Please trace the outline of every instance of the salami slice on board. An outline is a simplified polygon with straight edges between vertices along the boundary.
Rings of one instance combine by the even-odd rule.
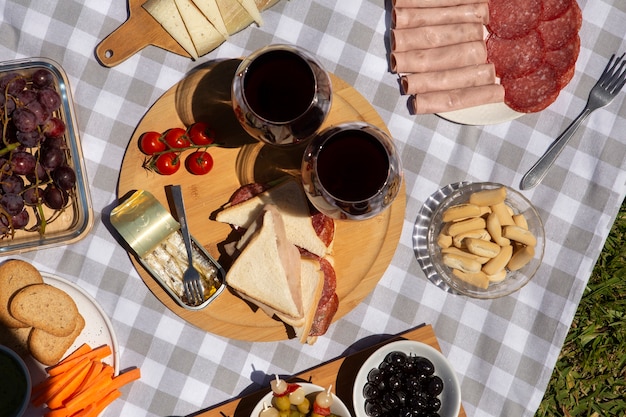
[[[542,21],[538,27],[539,32],[544,42],[545,49],[554,50],[562,48],[572,38],[577,34],[582,24],[582,13],[576,1],[573,1],[565,13],[555,19],[548,21]]]
[[[529,74],[518,78],[503,77],[501,83],[505,89],[505,103],[513,110],[523,113],[531,113],[543,110],[555,101],[560,91],[560,86],[556,71],[550,66],[546,64]]]
[[[560,49],[552,51],[547,51],[545,55],[545,60],[547,64],[553,67],[557,74],[558,80],[561,88],[565,87],[569,82],[573,76],[575,71],[575,66],[580,50],[580,38],[577,33],[574,37],[569,40],[567,44]]]
[[[576,0],[543,0],[543,5],[542,12],[540,20],[545,21],[551,20],[556,18],[562,15],[569,8],[571,3]]]

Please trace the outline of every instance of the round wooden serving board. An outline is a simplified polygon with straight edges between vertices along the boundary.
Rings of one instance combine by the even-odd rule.
[[[145,115],[131,139],[123,161],[119,182],[118,195],[122,198],[129,192],[143,189],[151,192],[165,207],[169,207],[164,187],[175,183],[182,186],[191,234],[228,270],[228,257],[224,254],[223,245],[232,235],[231,226],[213,220],[215,213],[227,202],[234,191],[241,185],[255,181],[266,182],[289,175],[298,176],[303,147],[284,150],[259,143],[244,132],[235,118],[230,102],[230,82],[240,61],[234,59],[215,62],[200,67],[164,94]],[[380,215],[367,221],[337,221],[334,245],[334,260],[337,277],[337,291],[340,301],[339,309],[333,320],[339,319],[361,302],[374,288],[388,266],[397,246],[401,233],[405,210],[406,198],[404,184],[401,192],[391,207]],[[213,302],[203,310],[193,311],[181,308],[140,265],[132,255],[133,262],[143,280],[153,293],[170,309],[184,319],[202,329],[229,338],[253,341],[283,340],[292,336],[282,322],[270,318],[260,311],[254,309],[227,289]],[[209,149],[215,161],[213,170],[205,176],[194,176],[182,168],[173,176],[162,176],[141,167],[145,157],[138,148],[138,139],[143,132],[152,131],[162,132],[170,128],[187,126],[196,121],[205,121],[213,126],[217,140],[222,146]],[[332,74],[333,100],[330,114],[323,127],[349,121],[366,121],[388,131],[383,121],[371,105],[354,88]]]

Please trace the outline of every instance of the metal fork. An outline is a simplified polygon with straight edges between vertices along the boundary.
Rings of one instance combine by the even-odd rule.
[[[192,247],[191,240],[187,224],[187,220],[184,206],[184,202],[181,187],[178,185],[173,185],[170,189],[178,219],[180,224],[182,236],[184,241],[188,257],[188,266],[183,275],[183,284],[186,298],[188,303],[195,306],[201,304],[204,300],[204,291],[200,275],[193,265]]]
[[[622,54],[618,59],[614,53],[610,59],[601,76],[590,92],[585,108],[559,137],[550,145],[545,153],[523,177],[521,183],[520,188],[524,190],[529,189],[537,185],[545,176],[547,172],[578,128],[593,111],[606,106],[613,101],[626,82],[626,60],[622,60],[626,54]]]

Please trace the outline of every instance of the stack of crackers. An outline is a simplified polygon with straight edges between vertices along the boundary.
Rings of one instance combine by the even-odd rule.
[[[2,331],[14,345],[28,350],[33,357],[44,365],[50,366],[56,364],[72,345],[85,326],[85,320],[81,315],[73,299],[65,292],[44,282],[40,273],[35,267],[28,263],[20,260],[9,260],[0,265],[0,326],[5,328],[9,331]]]

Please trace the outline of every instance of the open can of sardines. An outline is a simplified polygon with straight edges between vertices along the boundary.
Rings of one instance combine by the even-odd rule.
[[[112,224],[131,248],[139,262],[181,307],[191,310],[199,310],[211,303],[224,289],[225,272],[219,263],[191,235],[193,262],[195,268],[200,272],[203,288],[203,301],[195,305],[184,296],[183,274],[188,265],[187,254],[179,224],[165,207],[150,193],[143,190],[133,192],[124,202],[112,210],[110,217]]]

